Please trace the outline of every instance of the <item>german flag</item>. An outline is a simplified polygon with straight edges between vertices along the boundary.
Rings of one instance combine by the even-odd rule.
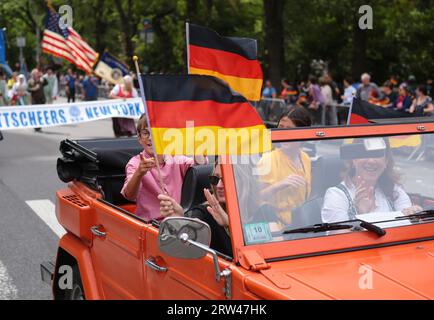
[[[242,96],[233,94],[229,87],[220,80],[211,76],[189,75],[141,75],[142,79],[153,140],[157,154],[186,155],[225,155],[255,154],[271,150],[271,139],[268,131],[253,106]]]
[[[214,31],[210,29],[192,24],[187,24],[188,63],[189,69],[189,74],[196,74],[213,76],[223,80],[230,86],[232,90],[244,96],[247,100],[254,101],[260,100],[263,77],[261,67],[257,58],[257,45],[256,40],[247,38],[227,37],[222,37]]]
[[[381,107],[362,100],[359,98],[354,98],[351,110],[350,120],[350,124],[362,124],[369,123],[369,120],[374,119],[402,118],[407,117],[414,117],[415,115],[407,112]]]

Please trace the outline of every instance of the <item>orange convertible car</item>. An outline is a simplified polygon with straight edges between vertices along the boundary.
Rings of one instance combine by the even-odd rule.
[[[233,256],[227,256],[209,247],[212,230],[205,222],[187,217],[168,218],[162,221],[144,221],[135,215],[135,204],[127,201],[119,194],[124,180],[124,167],[130,157],[140,152],[140,146],[135,139],[63,141],[60,147],[62,157],[58,159],[58,176],[69,185],[57,192],[56,215],[67,234],[61,238],[55,264],[41,264],[42,278],[51,283],[54,299],[434,299],[434,122],[402,124],[377,124],[348,127],[272,130],[273,151],[250,159],[231,157],[222,167]],[[204,201],[202,189],[209,186],[208,177],[213,169],[212,165],[190,167],[184,181],[181,204],[186,210]],[[301,196],[294,189],[282,187],[265,196],[264,190],[286,178],[291,161],[303,154],[302,169],[305,179]],[[70,283],[64,279],[68,270],[73,271]],[[375,188],[369,189],[364,183],[374,181]],[[290,217],[282,222],[281,215]]]

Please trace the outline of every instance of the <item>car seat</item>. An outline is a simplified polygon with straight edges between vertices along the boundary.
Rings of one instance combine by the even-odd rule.
[[[325,193],[327,189],[341,183],[341,174],[345,167],[345,162],[337,156],[320,156],[317,160],[312,162],[312,186],[310,199],[301,206],[293,210],[293,223],[298,226],[302,226],[322,223],[321,212]]]
[[[183,183],[181,193],[181,202],[180,204],[185,211],[189,210],[193,207],[199,204],[204,202],[206,200],[203,191],[204,187],[210,189],[209,176],[213,171],[214,165],[210,164],[205,165],[196,165],[189,168],[186,173]]]

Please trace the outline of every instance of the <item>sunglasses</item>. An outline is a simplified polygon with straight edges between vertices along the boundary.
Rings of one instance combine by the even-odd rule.
[[[210,184],[216,186],[219,182],[221,178],[222,177],[214,176],[216,175],[211,175],[210,174],[209,179]]]

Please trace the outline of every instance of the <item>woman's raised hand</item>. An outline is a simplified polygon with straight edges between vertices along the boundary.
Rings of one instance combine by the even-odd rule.
[[[216,198],[213,194],[211,194],[209,190],[205,188],[204,190],[204,194],[207,200],[208,204],[207,209],[208,211],[213,217],[218,224],[223,227],[227,227],[229,224],[228,216],[226,212],[223,209]]]
[[[355,184],[356,187],[354,201],[358,213],[367,213],[371,212],[375,210],[375,201],[374,186],[367,186],[365,181],[359,175],[356,179]]]

